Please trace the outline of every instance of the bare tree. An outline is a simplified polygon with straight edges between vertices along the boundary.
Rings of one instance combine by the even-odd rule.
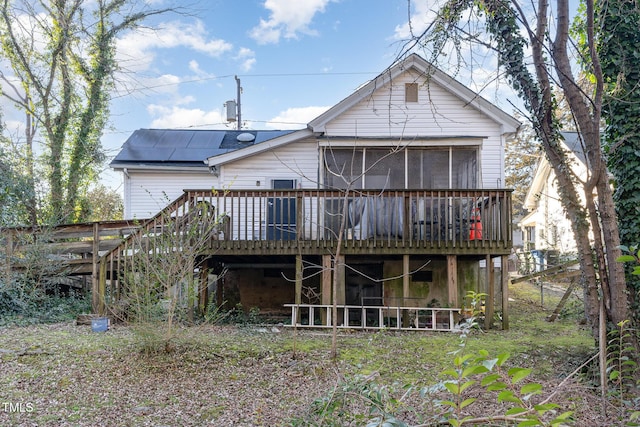
[[[571,221],[577,245],[585,290],[586,312],[595,337],[602,341],[599,331],[599,311],[603,307],[607,320],[616,324],[629,316],[627,295],[623,271],[616,259],[620,255],[618,229],[612,196],[602,151],[600,133],[603,86],[602,73],[596,49],[593,0],[586,0],[586,26],[585,35],[590,55],[586,66],[595,83],[592,91],[586,92],[580,85],[578,71],[574,70],[571,58],[575,41],[570,39],[570,17],[568,0],[557,0],[555,7],[555,29],[551,24],[551,6],[547,0],[539,0],[532,10],[525,10],[525,6],[518,1],[453,0],[444,2],[431,26],[408,42],[406,49],[421,46],[431,51],[431,58],[435,63],[454,45],[461,61],[464,56],[461,46],[467,43],[493,50],[509,82],[524,103],[527,116],[557,177],[559,189],[566,215]],[[576,178],[563,148],[557,111],[558,107],[553,89],[555,84],[561,90],[569,108],[584,147],[588,171],[587,179],[581,181]],[[527,46],[531,48],[531,57],[527,56],[525,50]],[[484,24],[483,28],[475,28],[473,24]],[[593,243],[589,238],[590,229],[594,237]]]
[[[126,315],[123,319],[132,324],[146,351],[171,351],[177,333],[176,322],[194,322],[199,297],[205,293],[203,287],[207,286],[206,280],[198,279],[196,272],[202,270],[204,259],[200,253],[209,240],[216,237],[224,220],[224,216],[217,215],[214,208],[206,201],[192,200],[192,203],[173,213],[164,212],[130,236],[130,248],[125,252],[129,258],[126,262],[130,264],[123,274],[118,295],[111,295],[112,302],[108,308],[113,316]]]
[[[0,57],[8,62],[11,71],[0,72],[0,79],[3,85],[2,95],[11,101],[24,115],[24,136],[13,155],[21,159],[30,184],[32,197],[26,199],[32,225],[42,222],[52,223],[78,221],[79,201],[90,184],[94,182],[105,157],[99,140],[108,119],[110,95],[118,67],[115,57],[115,39],[124,31],[135,29],[148,17],[166,12],[172,9],[151,9],[146,3],[127,0],[38,0],[34,2],[25,0],[1,0],[0,5]],[[44,194],[38,201],[36,187],[40,173],[47,178]],[[38,163],[45,164],[42,171]]]

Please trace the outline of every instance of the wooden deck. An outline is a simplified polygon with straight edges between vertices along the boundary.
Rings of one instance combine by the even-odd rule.
[[[5,249],[3,266],[6,275],[15,270],[19,271],[25,268],[24,262],[29,262],[30,256],[46,257],[50,263],[68,275],[88,275],[97,274],[100,258],[104,254],[118,247],[124,239],[137,230],[147,220],[122,220],[75,224],[70,224],[48,227],[14,227],[1,229],[0,234]]]
[[[69,274],[91,275],[95,311],[104,310],[105,298],[118,297],[118,278],[133,271],[136,264],[130,261],[133,254],[152,254],[160,249],[160,238],[167,235],[184,236],[197,224],[214,223],[213,227],[206,228],[206,239],[199,239],[199,256],[221,260],[246,263],[249,267],[259,259],[276,256],[331,256],[340,244],[342,256],[359,255],[381,257],[403,255],[446,256],[451,268],[455,265],[453,257],[461,256],[482,259],[509,255],[512,246],[511,211],[511,190],[359,190],[348,193],[329,190],[298,189],[294,190],[185,190],[184,194],[151,219],[136,221],[120,221],[60,226],[45,230],[27,229],[2,229],[2,236],[6,243],[5,271],[9,272],[19,266],[20,253],[29,250],[29,246],[45,245],[56,256],[54,261]],[[27,244],[17,238],[20,233],[35,234],[43,232]],[[397,307],[402,313],[410,308]],[[167,250],[179,250],[180,244]]]

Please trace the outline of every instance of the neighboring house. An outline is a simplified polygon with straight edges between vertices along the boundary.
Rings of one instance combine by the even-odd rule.
[[[505,261],[512,249],[511,192],[504,188],[505,141],[516,133],[519,122],[413,53],[310,122],[306,128],[294,131],[228,130],[136,130],[110,165],[125,174],[125,218],[147,218],[187,190],[187,196],[209,201],[229,221],[224,234],[212,243],[211,266],[216,273],[226,272],[216,283],[217,301],[240,302],[246,308],[256,306],[265,311],[281,311],[284,303],[310,303],[318,307],[299,316],[327,318],[326,305],[331,303],[331,277],[338,274],[337,304],[382,307],[461,307],[467,290],[488,291],[493,295],[493,264]],[[341,258],[334,259],[341,223],[345,215]],[[345,322],[367,318],[374,312],[355,310]],[[485,274],[481,274],[480,265],[490,265]],[[383,324],[381,313],[374,323]]]
[[[545,156],[541,156],[539,161],[530,187],[524,201],[524,207],[530,212],[518,222],[524,236],[523,251],[533,251],[535,260],[538,265],[537,269],[554,264],[558,255],[572,254],[576,252],[576,247],[570,221],[565,215],[558,190],[558,185],[555,174]],[[586,179],[587,173],[585,155],[577,132],[562,132],[564,146],[574,173],[579,179]]]

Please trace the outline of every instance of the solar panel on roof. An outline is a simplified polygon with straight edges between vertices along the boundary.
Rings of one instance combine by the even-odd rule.
[[[200,162],[204,162],[209,157],[222,154],[226,151],[216,149],[200,148],[188,148],[190,149],[175,150],[173,154],[170,157],[169,161],[186,161],[190,162],[193,161]]]
[[[189,143],[189,148],[205,148],[218,149],[224,137],[225,131],[194,131],[190,142]]]
[[[151,147],[155,145],[162,132],[153,130],[137,130],[129,137],[125,143],[125,145],[146,146]]]
[[[131,148],[128,152],[129,156],[127,159],[119,158],[116,160],[127,161],[150,162],[161,162],[169,160],[175,150],[175,149],[170,147],[166,148],[156,148],[158,147],[150,148],[145,147],[143,148],[138,147],[136,148]]]
[[[127,162],[136,163],[170,162],[181,163],[198,163],[203,162],[208,158],[240,149],[272,139],[294,131],[212,130],[138,129],[130,136],[114,159],[113,163]],[[237,136],[242,133],[250,133],[257,136],[254,142],[241,142],[237,140]]]
[[[192,135],[192,131],[173,131],[169,130],[164,132],[157,141],[156,147],[173,147],[177,149],[187,147],[191,139]]]
[[[281,130],[277,130],[275,131],[257,131],[256,134],[256,138],[254,142],[255,144],[263,142],[274,138],[294,132],[293,130],[287,130],[283,131]]]

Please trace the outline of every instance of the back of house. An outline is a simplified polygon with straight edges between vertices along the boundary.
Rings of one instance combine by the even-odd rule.
[[[233,299],[246,307],[256,306],[266,311],[280,311],[286,303],[325,305],[331,303],[332,277],[339,275],[338,303],[348,306],[427,307],[461,307],[466,290],[485,290],[492,286],[494,265],[511,252],[511,217],[510,194],[504,187],[504,146],[520,125],[515,119],[413,53],[395,64],[299,130],[176,130],[142,129],[134,132],[110,165],[125,176],[125,217],[149,218],[188,190],[214,190],[215,197],[208,196],[218,215],[224,215],[229,225],[211,252],[213,287],[219,301]],[[336,258],[336,240],[342,236],[346,242],[340,258]]]

